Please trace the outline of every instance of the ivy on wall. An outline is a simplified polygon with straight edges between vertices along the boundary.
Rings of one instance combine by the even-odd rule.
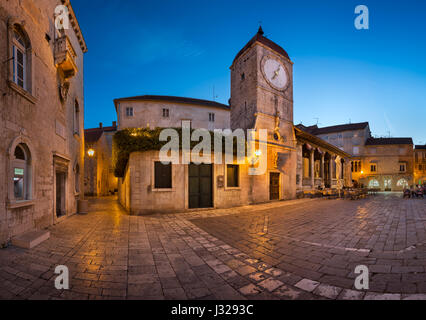
[[[136,128],[134,129],[126,129],[116,132],[113,138],[113,148],[112,152],[114,169],[114,173],[116,177],[124,177],[127,164],[131,153],[134,152],[141,152],[155,150],[160,151],[163,146],[170,142],[170,137],[168,141],[160,141],[160,135],[164,128],[149,129],[147,128]],[[211,139],[211,151],[214,152],[215,139],[222,139],[222,152],[225,153],[225,136],[220,134],[215,134],[215,132],[209,131]],[[181,151],[182,149],[182,128],[173,128],[179,135],[179,145]],[[233,154],[236,155],[238,148],[238,138],[233,138]],[[203,141],[201,137],[199,141],[191,141],[190,146],[191,150]],[[247,146],[244,141],[244,150],[247,151]],[[191,137],[194,130],[192,128],[191,133]]]

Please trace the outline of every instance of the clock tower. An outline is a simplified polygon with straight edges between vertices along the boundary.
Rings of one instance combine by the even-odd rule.
[[[267,129],[280,136],[274,136],[283,142],[292,140],[293,120],[293,65],[286,51],[281,47],[264,36],[261,26],[257,33],[236,56],[231,67],[231,126],[233,130],[240,128],[245,129]]]
[[[296,195],[296,179],[297,160],[296,141],[293,122],[293,64],[287,52],[281,47],[264,36],[261,26],[257,33],[236,56],[231,67],[231,97],[230,101],[231,111],[231,128],[235,130],[240,128],[245,130],[252,129],[258,130],[267,129],[266,154],[260,153],[267,158],[267,171],[262,175],[250,177],[250,193],[251,201],[256,202],[283,199],[293,199]]]

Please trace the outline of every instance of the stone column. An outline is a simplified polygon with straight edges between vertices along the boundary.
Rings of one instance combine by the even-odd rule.
[[[325,154],[324,152],[321,156],[321,172],[322,184],[322,188],[326,187],[325,186]]]
[[[300,191],[303,187],[303,147],[301,144],[297,144],[297,173],[296,173],[299,177],[299,178],[297,187]]]
[[[333,170],[333,166],[332,162],[336,160],[332,158],[334,157],[332,156],[330,157],[329,166],[329,180],[330,188],[332,187],[333,175],[334,177]]]
[[[315,150],[313,148],[310,153],[310,163],[311,185],[313,189],[315,185],[315,181],[314,166],[314,154]]]

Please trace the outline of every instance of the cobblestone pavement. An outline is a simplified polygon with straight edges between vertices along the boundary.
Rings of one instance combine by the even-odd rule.
[[[51,228],[51,238],[33,250],[26,250],[10,247],[0,251],[0,299],[283,299],[426,299],[426,200],[408,200],[380,195],[366,200],[299,200],[230,209],[201,211],[181,214],[157,215],[142,217],[128,216],[112,198],[92,200],[91,211],[88,215],[76,215]],[[370,271],[370,291],[358,291],[354,289],[354,270],[357,265],[367,265]],[[70,290],[57,290],[54,286],[56,265],[67,265],[70,271]]]

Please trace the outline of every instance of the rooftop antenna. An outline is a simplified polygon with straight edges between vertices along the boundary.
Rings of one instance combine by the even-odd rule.
[[[349,119],[349,124],[351,124],[351,119]]]
[[[389,139],[391,136],[391,132],[389,131],[387,131]]]
[[[320,118],[316,117],[312,119],[317,120],[316,123],[317,127],[319,124],[319,119]]]
[[[216,101],[216,97],[217,99],[218,97],[215,93],[215,86],[213,86],[213,101]]]

